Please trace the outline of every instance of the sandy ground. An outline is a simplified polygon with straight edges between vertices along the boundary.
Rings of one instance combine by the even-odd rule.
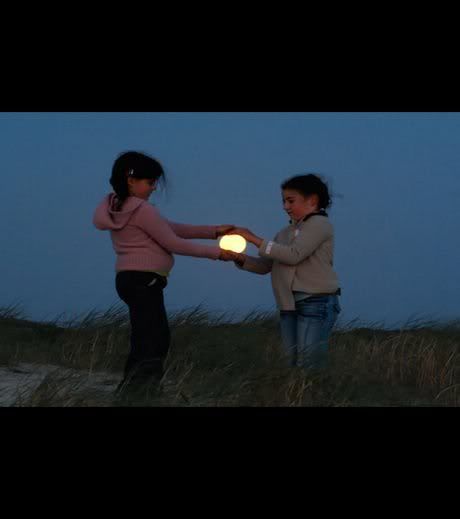
[[[0,367],[0,406],[5,407],[19,405],[27,405],[27,400],[45,380],[49,374],[52,381],[57,376],[62,377],[71,382],[65,384],[67,392],[71,386],[72,395],[77,396],[80,391],[84,391],[93,390],[109,394],[114,392],[119,380],[113,373],[95,372],[92,373],[68,369],[53,365],[41,365],[22,363],[9,367]]]

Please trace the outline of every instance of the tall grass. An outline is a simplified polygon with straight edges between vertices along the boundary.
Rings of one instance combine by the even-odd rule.
[[[170,314],[172,341],[161,391],[141,401],[132,401],[130,405],[179,406],[458,406],[460,402],[460,322],[441,323],[412,319],[396,330],[383,330],[379,323],[342,323],[332,336],[330,343],[330,364],[324,372],[313,375],[285,366],[281,351],[277,315],[253,310],[237,323],[230,314],[213,314],[200,306]],[[69,317],[62,316],[44,324],[26,320],[19,307],[0,308],[0,366],[11,369],[23,362],[34,366],[53,365],[57,368],[48,374],[39,386],[28,392],[19,392],[15,405],[36,406],[94,406],[117,405],[112,392],[102,385],[89,387],[88,381],[97,375],[114,383],[119,380],[128,351],[129,337],[129,321],[123,306],[114,306],[104,311],[93,310],[79,316]]]

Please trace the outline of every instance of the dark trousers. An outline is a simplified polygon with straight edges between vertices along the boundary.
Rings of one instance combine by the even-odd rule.
[[[123,271],[116,274],[116,290],[119,296],[128,306],[129,310],[131,330],[130,341],[130,352],[125,366],[123,383],[144,383],[150,380],[159,380],[163,374],[163,363],[169,349],[170,341],[170,332],[166,313],[164,305],[163,290],[167,283],[166,278],[155,273],[136,271]]]

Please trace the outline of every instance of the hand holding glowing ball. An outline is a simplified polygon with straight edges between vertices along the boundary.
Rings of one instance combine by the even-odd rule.
[[[219,246],[221,249],[228,250],[238,253],[242,253],[246,248],[247,243],[245,238],[239,235],[235,234],[236,235],[226,235],[221,238],[219,242]]]

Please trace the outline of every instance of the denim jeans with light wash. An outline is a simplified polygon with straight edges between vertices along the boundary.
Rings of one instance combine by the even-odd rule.
[[[290,366],[297,366],[309,369],[321,369],[327,367],[328,340],[333,327],[341,310],[337,294],[324,296],[312,296],[296,302],[296,311],[280,311],[280,320],[282,343]]]

